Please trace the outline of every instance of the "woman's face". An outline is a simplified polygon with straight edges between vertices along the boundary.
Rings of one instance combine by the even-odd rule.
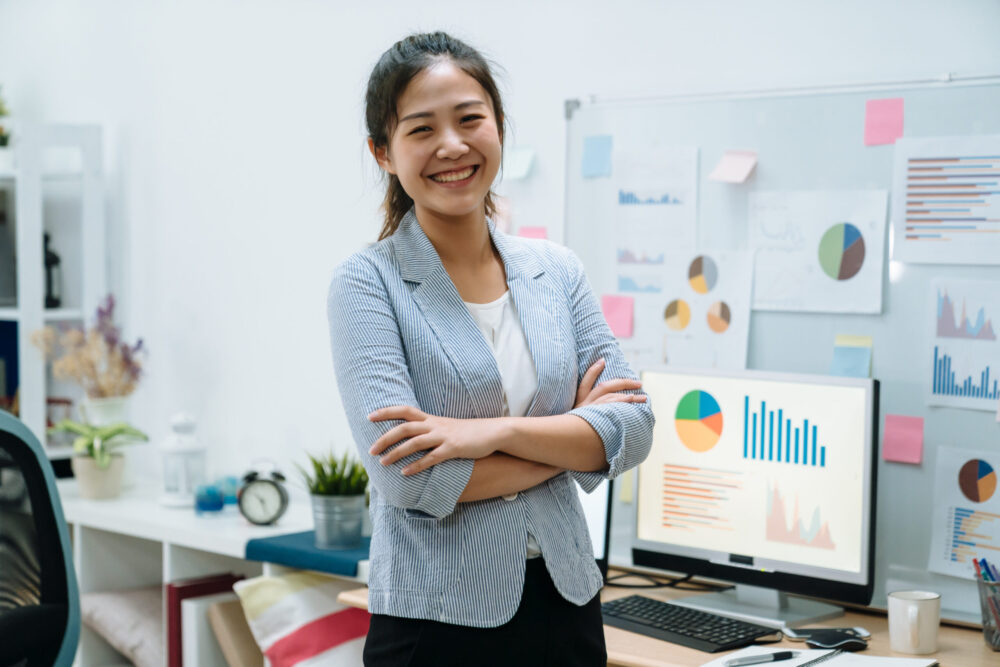
[[[500,167],[501,151],[498,123],[490,97],[476,80],[448,60],[443,60],[424,70],[412,79],[397,102],[397,124],[390,138],[388,151],[375,151],[379,164],[400,179],[403,188],[414,201],[418,216],[429,214],[446,219],[483,214],[484,200]]]

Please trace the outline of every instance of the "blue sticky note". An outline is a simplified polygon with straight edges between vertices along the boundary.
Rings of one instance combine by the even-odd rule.
[[[850,377],[870,377],[871,371],[872,351],[871,347],[835,346],[830,371],[831,375]]]
[[[606,177],[612,174],[612,135],[598,135],[584,138],[582,165],[582,176],[585,178]]]

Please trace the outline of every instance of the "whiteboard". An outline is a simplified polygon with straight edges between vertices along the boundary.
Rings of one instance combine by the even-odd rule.
[[[622,145],[698,146],[698,250],[745,250],[748,246],[748,203],[752,192],[774,190],[892,190],[893,145],[864,146],[865,101],[875,98],[902,97],[905,102],[904,137],[922,137],[1000,134],[1000,78],[990,77],[975,80],[734,94],[642,100],[568,100],[565,243],[581,257],[596,294],[616,293],[614,270],[607,261],[607,250],[615,242],[613,225],[595,215],[606,192],[596,179],[582,177],[583,139],[596,135],[610,135]],[[919,588],[942,592],[943,617],[978,622],[980,617],[975,582],[927,572],[935,463],[938,447],[959,447],[994,452],[1000,445],[1000,427],[993,413],[927,405],[923,356],[927,343],[925,324],[935,278],[1000,280],[1000,267],[889,263],[890,249],[887,241],[881,314],[846,314],[752,311],[746,368],[783,372],[828,373],[836,334],[870,335],[873,339],[873,376],[881,381],[879,432],[886,413],[925,417],[923,464],[915,465],[879,462],[876,535],[876,587],[871,606],[886,607],[886,591]],[[758,167],[744,184],[710,182],[707,177],[725,150],[757,150]],[[631,565],[629,524],[634,505],[624,503],[616,489],[612,521],[611,564]]]

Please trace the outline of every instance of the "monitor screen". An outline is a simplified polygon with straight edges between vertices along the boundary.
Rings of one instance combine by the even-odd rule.
[[[633,558],[636,564],[726,579],[732,581],[848,602],[868,603],[873,587],[874,489],[878,382],[868,379],[766,373],[753,371],[725,372],[663,369],[644,371],[640,377],[657,418],[650,454],[637,472],[637,497],[633,536]]]

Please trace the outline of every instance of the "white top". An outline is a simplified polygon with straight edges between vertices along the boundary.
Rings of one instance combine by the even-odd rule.
[[[501,297],[490,303],[480,304],[465,302],[476,323],[492,352],[497,364],[504,392],[504,415],[518,417],[525,416],[537,388],[537,375],[527,342],[508,290]],[[529,532],[527,543],[527,557],[532,558],[542,554],[534,537]],[[518,494],[503,496],[507,500],[514,500]]]

